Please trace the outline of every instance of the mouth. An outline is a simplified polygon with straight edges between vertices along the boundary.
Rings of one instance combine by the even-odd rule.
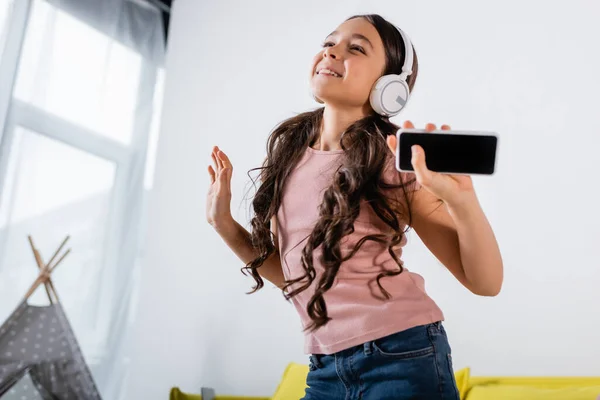
[[[317,75],[330,76],[340,78],[342,77],[342,75],[330,69],[326,68],[319,68],[316,73]]]

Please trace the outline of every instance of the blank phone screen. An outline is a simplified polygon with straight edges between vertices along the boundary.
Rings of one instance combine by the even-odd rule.
[[[420,133],[402,132],[400,136],[399,149],[399,158],[400,168],[404,170],[413,170],[411,162],[411,145],[418,144],[424,149],[426,156],[426,162],[428,169],[439,172],[473,174],[493,174],[495,165],[497,142],[497,136],[485,135],[430,133]]]

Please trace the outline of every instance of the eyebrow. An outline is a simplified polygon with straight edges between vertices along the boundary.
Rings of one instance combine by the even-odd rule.
[[[355,33],[351,35],[351,38],[354,38],[363,40],[367,42],[371,48],[374,48],[373,44],[371,42],[367,37],[363,35],[358,33]],[[328,36],[328,37],[331,36],[338,34],[338,31],[332,31]]]

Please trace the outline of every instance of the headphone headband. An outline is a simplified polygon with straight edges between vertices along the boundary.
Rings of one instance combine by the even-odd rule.
[[[407,77],[412,74],[413,56],[413,50],[411,42],[407,35],[400,29],[398,27],[398,31],[399,31],[403,39],[405,51],[405,55],[404,64],[401,71],[400,78],[406,81]]]

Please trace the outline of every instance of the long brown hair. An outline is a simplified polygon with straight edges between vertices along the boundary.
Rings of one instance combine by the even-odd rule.
[[[341,264],[353,256],[365,242],[369,240],[387,244],[388,250],[398,265],[398,270],[381,272],[377,278],[377,284],[386,298],[391,296],[380,284],[380,278],[401,274],[403,266],[392,248],[400,243],[406,230],[402,230],[401,216],[411,226],[410,199],[406,187],[414,183],[414,179],[396,184],[386,182],[382,179],[385,168],[392,156],[386,143],[386,136],[395,134],[399,127],[384,117],[374,113],[356,121],[345,130],[341,137],[341,146],[344,151],[342,163],[336,171],[331,185],[324,193],[322,202],[319,208],[319,217],[302,251],[303,276],[287,281],[283,291],[287,300],[311,286],[317,276],[313,263],[313,250],[322,245],[322,264],[325,270],[319,278],[313,295],[307,304],[307,312],[313,322],[305,329],[314,330],[326,324],[329,319],[323,294],[332,287]],[[255,292],[265,285],[258,271],[265,260],[276,251],[271,230],[271,218],[279,209],[285,181],[305,151],[319,137],[324,107],[295,116],[280,123],[269,136],[267,143],[267,156],[262,166],[248,171],[260,170],[260,183],[252,203],[254,215],[251,220],[251,238],[253,246],[258,250],[259,256],[242,268],[242,272],[250,274],[256,282],[251,292]],[[379,15],[355,15],[347,19],[364,18],[375,27],[382,39],[386,53],[386,66],[384,74],[400,73],[406,50],[398,29]],[[342,238],[354,232],[354,222],[359,214],[362,200],[366,202],[375,214],[390,227],[390,232],[365,236],[359,241],[348,255],[342,255],[340,244]],[[418,71],[418,61],[413,47],[413,73],[407,78],[410,90],[414,87]],[[388,196],[386,190],[401,188],[407,205],[406,210],[401,201],[396,201],[398,196]]]

